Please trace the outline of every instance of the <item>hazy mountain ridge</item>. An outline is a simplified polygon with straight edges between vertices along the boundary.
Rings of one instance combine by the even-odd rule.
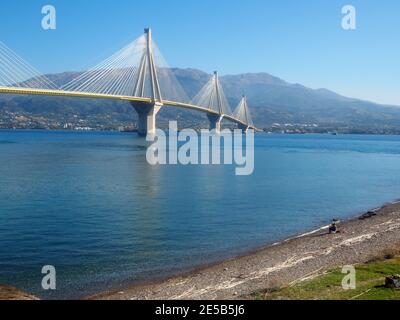
[[[359,128],[378,127],[395,127],[400,126],[400,108],[395,106],[382,105],[353,98],[345,97],[327,89],[311,89],[299,84],[292,84],[267,73],[249,73],[245,74],[220,76],[220,80],[233,110],[243,94],[247,96],[255,124],[260,127],[270,127],[273,123],[316,124],[322,126],[355,127]],[[136,115],[129,104],[124,102],[68,98],[17,96],[10,96],[2,95],[0,99],[0,110],[12,112],[24,112],[41,115],[45,117],[58,117],[67,118],[72,115],[77,115],[81,117],[97,115],[125,123],[135,121]],[[175,68],[171,70],[191,99],[197,93],[208,80],[210,75],[200,70]],[[183,122],[193,123],[206,121],[204,115],[182,110],[165,108],[160,115],[161,122],[178,117]],[[81,72],[66,72],[47,76],[58,86],[65,84],[78,76]]]

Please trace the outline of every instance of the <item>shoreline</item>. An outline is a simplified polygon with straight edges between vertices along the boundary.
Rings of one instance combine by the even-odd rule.
[[[340,233],[333,235],[327,233],[328,225],[274,243],[265,245],[238,256],[217,262],[196,267],[171,276],[132,285],[121,285],[121,289],[109,290],[83,298],[91,300],[157,300],[162,299],[171,300],[186,299],[190,300],[205,299],[220,299],[224,300],[245,298],[257,291],[290,285],[321,274],[329,269],[349,264],[354,264],[366,262],[378,257],[383,257],[387,251],[393,251],[400,252],[400,201],[398,200],[368,211],[367,217],[364,212],[339,224]]]
[[[305,132],[283,132],[279,131],[275,132],[270,131],[263,129],[258,129],[261,131],[254,131],[258,134],[284,136],[298,136],[317,135],[332,136],[336,137],[345,136],[369,136],[400,137],[400,132],[374,132],[364,131],[358,132],[346,131],[338,133],[337,135],[328,130],[327,131]],[[93,133],[113,133],[132,134],[137,133],[136,129],[130,130],[106,129],[93,128],[90,130],[79,130],[59,128],[60,129],[52,128],[54,129],[40,128],[0,128],[0,132],[39,132],[62,133],[84,133],[88,134]],[[202,130],[200,128],[193,130]],[[163,128],[167,130],[167,127]]]

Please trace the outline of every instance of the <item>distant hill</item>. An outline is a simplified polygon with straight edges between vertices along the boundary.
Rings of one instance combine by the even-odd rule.
[[[247,95],[253,118],[256,125],[260,127],[271,127],[274,123],[307,124],[315,124],[325,127],[370,129],[375,128],[400,128],[400,107],[395,106],[383,105],[342,96],[326,89],[311,89],[299,84],[292,84],[267,73],[250,73],[237,75],[228,75],[220,77],[221,82],[233,110],[243,93]],[[99,121],[106,121],[110,120],[113,124],[135,122],[136,114],[128,103],[111,101],[82,99],[43,97],[19,96],[8,96],[2,95],[0,99],[0,111],[15,112],[23,112],[53,118],[60,118],[60,122],[65,121],[72,116],[87,117],[98,117]],[[193,97],[211,77],[207,73],[194,69],[171,69],[189,97]],[[178,118],[180,122],[189,125],[196,123],[206,123],[205,117],[199,113],[176,109],[164,108],[160,115],[160,121],[165,122],[170,119]],[[58,85],[65,84],[77,76],[79,72],[66,72],[47,76]]]

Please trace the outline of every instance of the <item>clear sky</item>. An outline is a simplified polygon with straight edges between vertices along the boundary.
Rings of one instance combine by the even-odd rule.
[[[394,0],[233,0],[31,0],[2,0],[0,14],[0,39],[39,70],[46,73],[85,69],[96,64],[142,34],[143,28],[148,26],[153,29],[154,38],[170,66],[196,68],[209,72],[218,69],[221,74],[235,74],[249,72],[267,72],[293,83],[299,83],[314,88],[327,88],[345,95],[383,103],[400,104],[400,0]],[[44,31],[41,26],[41,7],[48,4],[53,5],[57,8],[57,30]],[[357,10],[357,30],[346,31],[341,28],[342,6],[352,4]]]

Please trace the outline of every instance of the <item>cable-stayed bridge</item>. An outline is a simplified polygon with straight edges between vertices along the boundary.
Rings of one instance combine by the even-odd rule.
[[[152,38],[151,29],[145,29],[145,33],[140,37],[96,66],[78,76],[68,83],[60,87],[55,84],[26,62],[0,41],[0,93],[20,95],[37,95],[84,98],[121,100],[130,102],[139,115],[138,132],[143,136],[154,133],[156,129],[156,115],[162,107],[176,107],[199,111],[206,114],[210,122],[210,128],[219,132],[221,128],[221,123],[223,119],[236,123],[241,130],[257,129],[253,123],[246,98],[242,99],[234,112],[232,112],[219,80],[217,71],[208,82],[193,99],[189,99],[162,55]]]

